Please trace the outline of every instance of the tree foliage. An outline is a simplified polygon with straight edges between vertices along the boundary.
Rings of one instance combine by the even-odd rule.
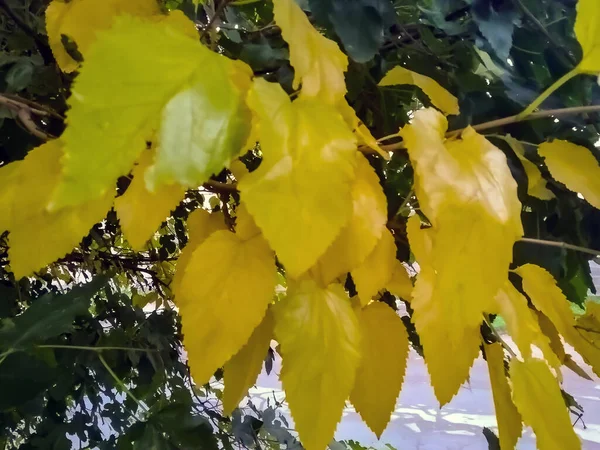
[[[589,379],[563,348],[562,336],[600,376],[598,306],[586,299],[592,284],[588,261],[599,254],[598,76],[600,72],[600,7],[592,0],[353,0],[224,0],[202,3],[189,0],[27,0],[2,0],[0,183],[1,280],[0,289],[0,423],[6,448],[70,448],[72,438],[92,448],[194,448],[287,446],[319,450],[330,444],[348,398],[378,437],[386,427],[402,385],[409,345],[423,354],[441,407],[455,396],[480,352],[488,360],[501,448],[514,448],[524,424],[533,427],[539,448],[580,448],[568,414],[578,404],[560,388],[562,365]],[[262,367],[271,365],[274,350],[283,358],[281,377],[299,442],[274,404],[261,411],[243,399]],[[505,343],[492,323],[500,314],[515,345]],[[570,302],[586,312],[576,317]]]

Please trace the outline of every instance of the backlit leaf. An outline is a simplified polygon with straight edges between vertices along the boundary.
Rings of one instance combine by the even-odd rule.
[[[514,243],[523,233],[520,217],[521,205],[517,196],[517,186],[510,172],[504,153],[472,129],[467,127],[459,140],[444,140],[448,122],[442,114],[430,108],[416,112],[412,123],[404,127],[401,132],[415,171],[415,189],[421,209],[432,224],[431,230],[420,230],[412,225],[412,239],[416,240],[417,246],[410,245],[421,268],[413,292],[413,320],[421,339],[436,395],[442,404],[450,400],[467,376],[471,364],[478,351],[480,326],[483,312],[492,310],[494,297],[506,281]],[[423,235],[427,236],[428,245],[423,244]]]
[[[53,198],[53,208],[80,203],[100,196],[111,188],[119,176],[127,174],[146,146],[146,141],[156,135],[158,146],[156,163],[151,174],[147,174],[150,186],[177,181],[184,185],[204,182],[216,167],[225,164],[240,148],[246,137],[241,91],[250,74],[238,70],[241,65],[209,50],[196,40],[173,28],[168,21],[153,23],[130,17],[120,17],[110,30],[102,32],[89,50],[86,62],[73,87],[73,95],[69,98],[68,127],[60,139],[64,141],[63,179]]]
[[[527,191],[528,195],[544,200],[549,200],[556,197],[546,186],[547,182],[543,177],[538,166],[525,157],[525,150],[521,142],[509,136],[504,137],[520,161],[526,174],[528,181],[528,186]]]
[[[360,121],[356,114],[355,110],[349,105],[345,99],[342,99],[338,104],[338,110],[342,115],[347,124],[353,131],[357,138],[360,145],[364,145],[368,147],[388,161],[390,158],[389,154],[380,147],[376,139],[372,135],[370,131],[365,124]]]
[[[311,267],[332,243],[351,216],[352,210],[351,186],[354,176],[356,161],[356,146],[354,137],[335,109],[313,99],[301,98],[292,103],[279,85],[257,78],[247,100],[260,121],[260,138],[263,160],[258,169],[242,178],[239,185],[243,202],[291,277],[298,277]],[[327,192],[335,192],[335,195],[323,195]]]
[[[261,371],[264,360],[273,337],[274,327],[272,312],[268,310],[260,325],[255,329],[247,343],[224,365],[224,375],[223,410],[224,414],[229,415],[237,407],[244,396],[248,393],[248,389],[255,383],[257,377]]]
[[[148,191],[144,177],[145,172],[152,162],[154,151],[144,151],[132,173],[134,178],[124,194],[115,200],[115,209],[119,218],[120,225],[123,232],[133,249],[138,251],[142,250],[147,242],[184,197],[185,189],[179,185],[171,185],[161,186],[154,192]]]
[[[63,44],[63,36],[67,37],[74,42],[77,51],[85,57],[91,44],[95,41],[97,32],[109,29],[113,23],[116,17],[124,14],[142,17],[148,17],[162,13],[157,0],[105,0],[101,1],[93,0],[52,0],[46,11],[46,28],[48,36],[48,41],[57,62],[61,69],[66,72],[71,72],[78,69],[80,63],[69,55]]]
[[[521,416],[511,398],[511,389],[505,374],[504,355],[502,345],[498,343],[485,345],[485,352],[490,378],[497,421],[501,449],[514,449],[517,442],[522,432]]]
[[[386,228],[381,237],[374,248],[361,265],[354,269],[351,273],[359,296],[364,305],[370,301],[379,291],[385,288],[392,278],[393,273],[396,266],[396,247],[393,236]]]
[[[580,330],[575,328],[576,322],[565,296],[550,273],[538,266],[531,264],[525,264],[514,271],[523,278],[523,288],[535,307],[550,319],[558,331],[563,337],[584,359],[587,363],[591,365],[595,373],[600,376],[600,348],[595,346],[582,335]]]
[[[531,358],[523,362],[513,358],[510,364],[510,376],[513,388],[513,399],[526,425],[531,426],[536,436],[538,449],[545,450],[581,449],[581,443],[575,433],[557,381],[544,361]]]
[[[17,279],[29,275],[71,252],[89,232],[92,226],[103,219],[112,205],[114,192],[108,192],[101,198],[92,200],[81,206],[65,208],[59,211],[49,212],[47,208],[52,192],[59,181],[60,173],[60,159],[62,155],[62,146],[60,141],[54,139],[29,152],[24,160],[13,164],[18,164],[16,171],[14,203],[9,210],[12,214],[9,224],[9,258],[12,270]]]
[[[377,176],[366,158],[362,154],[357,154],[356,177],[353,182],[351,191],[353,210],[347,225],[342,229],[339,235],[318,262],[320,272],[325,284],[329,284],[338,277],[360,266],[377,245],[384,231],[387,220],[387,202]]]
[[[554,140],[551,142],[547,142],[540,144],[538,152],[543,158],[553,178],[562,183],[570,190],[574,192],[581,193],[587,201],[595,207],[600,209],[600,167],[598,161],[588,149],[570,142],[561,140]]]
[[[394,267],[390,281],[386,284],[385,288],[392,294],[406,300],[410,300],[412,295],[413,284],[404,266],[397,260],[394,263]]]
[[[383,79],[379,82],[378,86],[387,86],[408,84],[417,86],[429,97],[432,104],[446,114],[450,114],[454,115],[459,114],[459,107],[457,98],[451,94],[436,81],[431,78],[412,71],[400,66],[396,66],[386,73]]]
[[[302,96],[319,98],[321,101],[333,104],[337,103],[346,94],[346,87],[344,75],[348,65],[348,59],[335,42],[328,39],[319,33],[311,24],[306,15],[294,0],[275,0],[273,4],[275,21],[282,31],[282,36],[290,46],[290,62],[295,71],[294,84],[294,90],[302,84]]]
[[[362,358],[356,374],[355,384],[350,395],[350,400],[369,427],[379,438],[385,429],[396,406],[396,400],[400,392],[404,377],[409,348],[408,335],[400,317],[386,304],[379,302],[374,302],[364,308],[358,315],[362,338]]]
[[[360,331],[355,314],[343,287],[337,283],[322,289],[314,280],[309,279],[289,284],[287,297],[275,307],[275,334],[283,353],[283,367],[280,375],[294,422],[304,448],[308,450],[323,450],[333,437],[336,426],[341,418],[345,402],[352,388],[360,358]]]
[[[578,0],[577,5],[577,12],[575,24],[575,33],[583,52],[582,59],[577,68],[582,72],[591,73],[596,73],[600,72],[600,12],[598,9],[598,4],[593,0]]]
[[[190,214],[187,220],[188,236],[188,242],[182,251],[177,261],[176,271],[172,283],[172,289],[178,305],[184,301],[185,295],[179,294],[181,287],[181,281],[194,251],[214,232],[227,229],[222,213],[210,213],[203,209],[197,209]]]
[[[213,373],[242,348],[248,341],[252,333],[262,320],[269,304],[273,300],[276,281],[276,271],[272,252],[261,235],[245,241],[229,231],[216,231],[207,238],[193,253],[184,272],[181,282],[180,297],[183,301],[179,303],[182,320],[182,329],[192,375],[197,385],[208,382]]]

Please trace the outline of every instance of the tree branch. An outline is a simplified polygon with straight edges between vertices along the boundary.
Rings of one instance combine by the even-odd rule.
[[[592,255],[596,257],[600,256],[600,250],[595,250],[563,242],[544,240],[532,238],[527,238],[523,237],[517,242],[523,242],[535,244],[555,247],[572,250]]]

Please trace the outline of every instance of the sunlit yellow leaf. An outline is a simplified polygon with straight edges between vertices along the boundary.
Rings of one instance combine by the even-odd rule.
[[[115,200],[115,207],[123,233],[134,250],[138,251],[143,249],[146,243],[157,230],[162,222],[169,216],[171,211],[180,203],[184,196],[186,190],[179,185],[168,185],[159,187],[155,192],[150,192],[146,187],[144,176],[145,171],[152,163],[154,151],[144,151],[132,173],[134,178],[124,194]]]
[[[362,338],[362,358],[356,374],[355,384],[350,395],[350,400],[368,426],[379,438],[385,429],[395,408],[396,403],[403,381],[409,349],[408,335],[400,317],[386,304],[379,302],[374,302],[364,308],[358,315]]]
[[[260,229],[256,225],[254,220],[247,210],[244,203],[241,203],[238,207],[236,211],[236,225],[235,229],[236,233],[241,239],[246,240],[260,234]]]
[[[525,150],[521,142],[509,135],[504,138],[519,159],[527,176],[528,182],[528,186],[527,191],[530,196],[538,198],[542,200],[550,200],[556,196],[546,187],[546,181],[543,177],[538,166],[525,157]]]
[[[586,311],[584,315],[577,317],[576,322],[577,328],[585,340],[591,343],[596,347],[600,349],[600,304],[589,300],[585,304]]]
[[[283,365],[280,375],[295,425],[304,448],[308,450],[323,450],[332,439],[337,424],[341,418],[345,402],[352,388],[360,357],[360,331],[355,314],[342,285],[334,284],[322,289],[315,281],[309,279],[289,284],[288,297],[275,306],[275,335],[282,349]]]
[[[196,383],[201,384],[208,382],[213,373],[226,362],[246,344],[252,333],[262,320],[268,305],[273,299],[275,293],[276,271],[273,255],[267,244],[260,235],[245,241],[229,231],[216,231],[207,238],[193,253],[186,268],[181,281],[180,297],[183,301],[179,302],[185,344],[188,354],[191,371]]]
[[[524,359],[531,357],[531,346],[535,345],[542,351],[544,356],[552,367],[559,368],[562,361],[551,348],[549,339],[541,330],[536,316],[533,310],[528,307],[527,299],[507,280],[503,288],[500,289],[494,299],[496,307],[493,311],[499,313],[506,323],[506,327],[508,332],[515,342]]]
[[[255,383],[256,379],[260,372],[274,333],[274,323],[271,311],[268,310],[260,325],[255,329],[246,345],[225,364],[224,369],[224,384],[225,386],[222,399],[223,403],[223,413],[228,416],[239,404],[242,399],[247,393],[249,388]]]
[[[56,61],[63,71],[70,72],[78,69],[79,63],[71,57],[65,47],[69,40],[73,41],[73,49],[85,58],[91,44],[95,41],[97,32],[110,28],[116,17],[125,14],[143,17],[148,17],[161,14],[159,3],[155,0],[105,0],[101,1],[93,0],[52,0],[46,11],[46,28],[48,36],[48,40]],[[67,41],[63,44],[64,35]]]
[[[485,353],[488,366],[499,433],[500,448],[504,450],[509,449],[514,449],[517,442],[522,432],[521,416],[511,398],[511,389],[508,383],[506,376],[504,361],[504,352],[502,346],[498,343],[485,345]]]
[[[537,441],[537,448],[541,450],[575,450],[581,448],[581,443],[575,433],[557,381],[544,361],[537,359],[529,359],[523,362],[513,358],[510,364],[510,376],[513,388],[513,400],[525,423],[533,428]]]
[[[575,33],[583,52],[582,59],[577,68],[579,71],[589,73],[596,73],[600,72],[600,13],[598,9],[598,3],[594,0],[578,0],[577,5],[577,12],[575,24]]]
[[[406,84],[418,86],[430,99],[432,104],[446,114],[450,114],[454,115],[459,114],[459,107],[457,98],[449,92],[436,81],[431,78],[412,71],[400,66],[396,66],[386,73],[383,79],[379,82],[379,86],[404,85]]]
[[[570,190],[582,194],[586,200],[596,208],[600,208],[600,167],[598,162],[589,149],[564,140],[553,140],[555,141],[542,143],[539,147],[538,153],[543,157],[552,177],[563,184]]]
[[[349,105],[345,99],[342,99],[338,104],[338,109],[349,127],[351,128],[357,137],[359,144],[367,146],[388,161],[390,158],[389,154],[380,147],[376,139],[372,135],[369,129],[360,120],[357,116],[355,110]]]
[[[285,267],[287,274],[292,277],[298,277],[311,267],[332,243],[351,216],[352,210],[351,183],[354,178],[356,159],[356,145],[354,137],[336,110],[315,99],[301,98],[292,103],[279,85],[257,78],[247,100],[260,121],[260,138],[263,160],[258,169],[244,177],[239,184],[242,198],[248,210]],[[336,195],[325,195],[333,191]]]
[[[238,159],[237,159],[233,161],[232,162],[229,168],[229,169],[237,181],[241,180],[244,176],[248,174],[249,172],[245,164]]]
[[[66,146],[63,164],[64,177],[53,198],[53,208],[85,202],[112,189],[118,177],[127,174],[146,146],[146,141],[155,135],[158,147],[156,163],[145,178],[151,187],[176,181],[185,186],[197,186],[225,164],[238,152],[247,135],[246,115],[242,92],[244,84],[248,85],[251,73],[240,70],[241,64],[209,50],[198,41],[173,28],[168,21],[153,23],[125,16],[116,19],[113,28],[100,34],[86,55],[86,62],[75,82],[69,102],[68,126],[61,138]]]
[[[387,220],[387,202],[378,178],[368,161],[363,155],[357,154],[356,178],[353,182],[351,192],[353,208],[352,214],[348,223],[341,231],[339,235],[318,262],[320,272],[326,286],[338,277],[360,266],[374,249],[383,234]]]
[[[525,264],[514,271],[523,278],[523,288],[535,307],[550,319],[558,331],[564,338],[584,359],[587,363],[591,365],[595,373],[600,376],[600,348],[595,346],[582,335],[581,330],[577,329],[575,319],[565,296],[550,273],[538,266],[531,264]]]
[[[18,206],[15,200],[21,171],[20,168],[24,163],[21,161],[16,161],[0,167],[0,211],[3,211],[0,215],[0,233],[2,233],[10,228],[13,214],[12,209]]]
[[[274,0],[273,9],[275,21],[282,31],[282,36],[289,45],[290,53],[290,62],[294,69],[295,74],[293,86],[295,90],[302,84],[302,96],[317,97],[322,101],[331,104],[337,103],[346,93],[344,74],[349,63],[346,56],[335,42],[324,37],[313,27],[304,13],[294,0]]]
[[[197,209],[190,214],[187,220],[188,236],[188,242],[182,251],[177,261],[176,270],[172,284],[172,290],[178,304],[182,303],[185,297],[183,294],[179,295],[181,286],[181,281],[194,251],[214,232],[227,229],[225,224],[223,215],[220,213],[210,213],[203,209]]]
[[[409,223],[409,238],[413,252],[421,269],[413,291],[414,322],[423,343],[425,357],[437,396],[442,404],[450,400],[465,380],[479,346],[479,331],[483,312],[493,310],[493,298],[506,281],[514,243],[523,233],[520,217],[521,205],[517,196],[517,186],[510,172],[504,153],[470,128],[464,131],[461,139],[445,140],[447,121],[441,113],[431,108],[416,112],[411,124],[403,128],[401,132],[415,171],[415,189],[421,209],[433,226],[430,230],[421,230]]]
[[[374,248],[361,265],[351,272],[358,294],[364,304],[368,303],[378,292],[386,287],[392,278],[397,263],[396,256],[396,247],[393,235],[386,228],[380,239]]]
[[[396,260],[394,264],[394,267],[390,281],[386,284],[385,288],[392,294],[408,301],[411,299],[413,286],[409,276],[404,266],[400,262]]]
[[[99,222],[105,217],[113,202],[113,192],[108,192],[102,198],[93,200],[79,207],[66,208],[56,212],[48,212],[46,208],[52,192],[60,177],[60,158],[62,154],[62,146],[59,140],[52,140],[31,151],[23,161],[18,163],[15,173],[15,194],[12,207],[5,212],[11,213],[9,224],[9,261],[16,278],[29,275],[72,251],[89,232],[93,225]]]

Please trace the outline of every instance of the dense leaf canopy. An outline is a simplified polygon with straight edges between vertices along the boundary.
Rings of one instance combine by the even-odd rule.
[[[600,309],[588,292],[595,292],[588,263],[600,253],[600,5],[591,0],[0,0],[0,411],[0,447],[29,449],[96,448],[290,448],[361,447],[331,440],[348,400],[378,437],[385,430],[401,389],[410,345],[424,357],[440,407],[453,399],[480,353],[487,360],[497,416],[497,437],[485,430],[490,445],[514,448],[525,424],[533,428],[539,449],[573,449],[581,446],[570,422],[578,402],[560,388],[562,365],[585,378],[600,374]],[[291,428],[276,399],[260,410],[245,396],[263,367],[270,372],[276,352],[282,357],[281,379],[294,423]],[[564,348],[564,339],[591,367],[579,367]]]

